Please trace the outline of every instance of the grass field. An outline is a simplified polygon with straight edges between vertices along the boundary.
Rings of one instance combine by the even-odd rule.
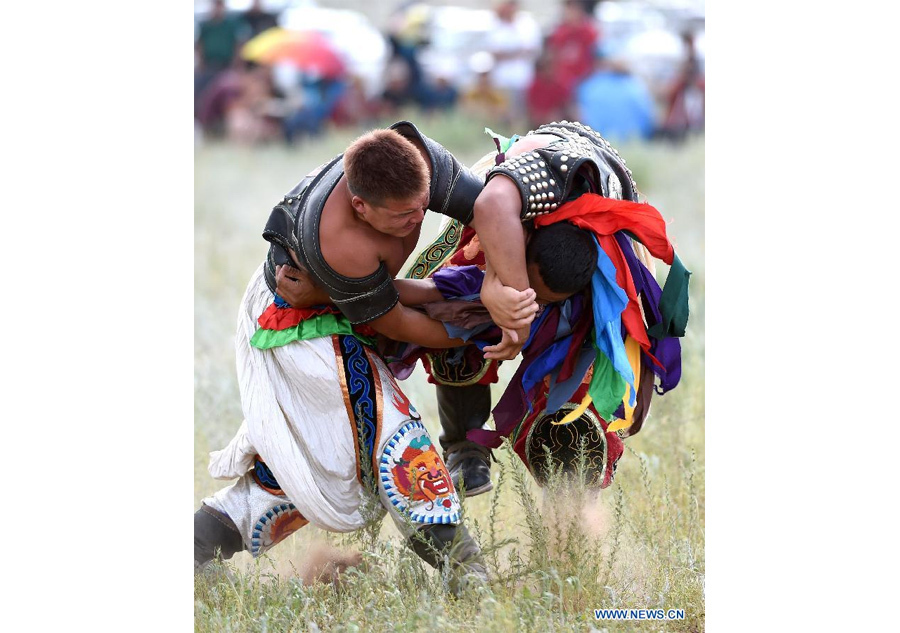
[[[195,630],[200,631],[469,631],[704,630],[704,149],[702,137],[676,147],[664,144],[619,146],[641,190],[669,222],[668,231],[686,266],[691,270],[691,317],[683,347],[683,379],[677,390],[657,398],[640,434],[628,440],[613,485],[593,500],[577,489],[540,490],[524,471],[518,458],[505,449],[495,451],[494,492],[465,501],[466,518],[487,553],[492,584],[458,600],[447,595],[444,579],[406,551],[391,520],[353,535],[335,535],[307,526],[255,562],[246,552],[232,559],[229,576],[195,579]],[[235,371],[233,341],[238,305],[248,279],[264,257],[267,245],[260,236],[272,205],[313,167],[341,152],[358,131],[334,133],[298,147],[243,148],[216,144],[198,145],[195,154],[195,503],[224,485],[207,474],[207,452],[224,447],[242,421]],[[416,121],[425,133],[444,143],[462,161],[470,165],[493,147],[479,125],[454,117]],[[439,433],[434,392],[420,368],[402,385],[434,437]],[[685,620],[666,622],[596,621],[594,608],[684,609]],[[340,585],[312,580],[340,557],[360,556],[364,565],[343,575]],[[421,244],[431,240],[441,217],[427,217]],[[495,400],[516,366],[507,362],[494,393]]]

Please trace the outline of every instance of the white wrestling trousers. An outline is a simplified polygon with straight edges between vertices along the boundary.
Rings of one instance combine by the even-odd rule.
[[[251,554],[258,555],[307,522],[328,531],[347,532],[364,526],[364,500],[374,501],[372,493],[360,481],[358,459],[371,460],[380,503],[371,503],[380,519],[386,509],[406,536],[416,524],[459,523],[460,505],[450,477],[416,411],[399,387],[382,359],[351,336],[327,336],[264,350],[253,347],[248,343],[258,327],[257,318],[274,301],[260,266],[249,283],[239,313],[236,339],[237,369],[245,420],[234,439],[222,450],[211,453],[210,474],[216,479],[240,479],[202,502],[228,515],[237,525]],[[357,450],[360,438],[353,413],[363,407],[373,428],[374,457]],[[351,406],[351,392],[357,400]]]

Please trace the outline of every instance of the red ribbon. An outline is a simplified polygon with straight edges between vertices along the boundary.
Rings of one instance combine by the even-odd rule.
[[[535,217],[533,222],[536,227],[546,226],[561,221],[568,221],[574,225],[591,231],[598,235],[610,236],[620,230],[625,230],[633,234],[645,245],[652,255],[671,265],[674,257],[674,248],[667,238],[664,219],[656,208],[648,204],[612,199],[595,194],[587,193],[570,202],[565,203],[552,213]]]
[[[339,314],[338,310],[332,306],[328,306],[316,308],[281,308],[273,303],[268,306],[258,319],[258,323],[263,329],[274,330],[283,330],[295,326],[301,322],[322,314]]]

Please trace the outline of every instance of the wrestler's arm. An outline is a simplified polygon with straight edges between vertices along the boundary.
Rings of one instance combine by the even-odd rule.
[[[509,178],[498,176],[490,180],[475,201],[473,219],[470,225],[477,233],[486,258],[490,262],[493,272],[502,284],[523,291],[529,288],[525,259],[525,230],[520,219],[521,211],[521,203],[517,187]]]
[[[368,323],[375,330],[391,339],[418,344],[425,347],[438,348],[456,347],[465,344],[461,339],[450,338],[441,323],[404,305],[404,300],[425,303],[443,299],[432,280],[404,280],[393,280],[401,299],[388,313]],[[306,307],[333,303],[327,293],[316,285],[306,271],[282,265],[276,272],[277,287],[275,292],[293,307]],[[509,361],[517,355],[522,345],[517,341],[512,341],[508,331],[503,330],[502,341],[496,345],[485,347],[485,358]],[[518,335],[522,343],[527,339],[527,329]]]
[[[433,279],[394,279],[393,283],[399,294],[399,302],[405,306],[416,306],[428,303],[444,300],[444,297],[438,289]]]
[[[365,323],[377,332],[393,340],[411,343],[430,348],[446,348],[464,345],[463,339],[450,338],[441,322],[433,319],[414,309],[405,306],[398,301],[394,306],[381,316]],[[363,278],[371,275],[373,270],[383,265],[384,255],[377,244],[356,242],[352,251],[348,247],[349,241],[341,244],[343,251],[343,257],[331,264],[337,273],[353,278]]]
[[[448,348],[461,346],[466,343],[462,339],[449,337],[442,323],[433,319],[418,311],[398,303],[384,315],[366,323],[381,334],[393,340],[411,343],[430,348]]]
[[[393,340],[411,343],[430,348],[447,348],[460,346],[466,343],[461,339],[449,337],[442,323],[421,313],[398,302],[383,315],[365,323],[377,332]],[[337,273],[352,278],[362,278],[370,276],[373,270],[380,266],[382,258],[376,244],[355,242],[355,246],[352,250],[348,245],[351,239],[344,243],[340,243],[333,259],[329,264]],[[411,287],[418,286],[421,292],[423,284],[406,284]],[[289,302],[290,298],[282,297]],[[284,280],[284,270],[282,276]]]
[[[522,224],[522,200],[516,184],[507,176],[499,174],[489,180],[475,201],[473,218],[469,225],[477,232],[487,261],[502,284],[521,291],[529,288],[525,257],[525,230]],[[555,138],[545,134],[536,134],[517,140],[508,154],[514,156],[546,145]]]
[[[485,348],[485,358],[514,357],[525,343],[529,334],[531,322],[537,310],[534,291],[530,288],[526,270],[525,255],[525,230],[520,219],[521,205],[519,194],[515,184],[506,177],[495,177],[489,181],[475,203],[473,219],[470,225],[478,234],[487,264],[486,276],[481,295],[481,300],[490,313],[495,323],[502,328],[503,336],[501,343]],[[530,314],[523,315],[521,306],[524,301],[529,307]],[[505,292],[510,288],[521,292],[517,294]]]
[[[286,265],[276,267],[276,293],[292,307],[297,308],[307,308],[311,306],[333,304],[331,298],[325,290],[318,286],[306,270],[300,269]]]
[[[281,266],[276,269],[277,294],[293,307],[303,308],[315,305],[327,305],[333,303],[328,293],[315,283],[314,279],[304,270],[286,266]],[[432,279],[395,279],[393,283],[398,292],[400,303],[406,306],[415,306],[436,301],[442,301],[443,297]]]

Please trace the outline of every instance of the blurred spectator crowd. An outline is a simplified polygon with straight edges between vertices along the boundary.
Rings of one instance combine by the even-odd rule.
[[[310,3],[288,15],[289,8],[268,12],[260,0],[241,11],[229,10],[224,0],[213,0],[209,9],[195,21],[195,125],[201,135],[250,144],[270,142],[297,143],[332,126],[368,126],[414,109],[424,114],[460,109],[474,123],[496,126],[501,133],[524,132],[544,122],[566,119],[583,121],[612,140],[661,137],[678,140],[704,127],[704,63],[696,45],[698,28],[683,28],[675,35],[677,56],[661,75],[636,72],[624,42],[602,20],[607,5],[618,11],[633,4],[614,0],[558,0],[558,21],[544,33],[533,16],[513,0],[493,1],[485,10],[459,10],[462,36],[445,45],[455,31],[446,20],[442,28],[433,7],[423,2],[402,2],[392,14],[386,29],[370,42],[350,32],[339,47],[335,22],[348,23],[346,19],[330,20],[327,28],[316,29],[301,13]],[[377,60],[383,58],[373,71],[357,62]]]

